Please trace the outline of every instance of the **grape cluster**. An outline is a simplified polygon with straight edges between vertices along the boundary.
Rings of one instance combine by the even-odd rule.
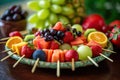
[[[14,5],[12,6],[6,10],[5,11],[1,17],[1,20],[10,21],[17,21],[25,19],[28,14],[26,11],[23,11],[20,5]]]
[[[56,40],[62,44],[63,44],[63,41],[62,40],[65,34],[63,33],[65,32],[54,30],[56,29],[45,29],[43,30],[42,30],[38,32],[36,32],[35,36],[40,35],[42,37],[44,37],[45,41],[51,41],[55,39]]]
[[[60,21],[65,24],[72,23],[70,24],[80,23],[82,18],[83,18],[84,14],[84,9],[82,3],[83,3],[82,1],[84,0],[38,0],[36,1],[29,1],[28,4],[27,4],[30,9],[35,11],[37,12],[33,14],[28,18],[28,22],[31,24],[34,24],[35,27],[41,29],[43,29],[52,24],[53,26],[56,22]]]

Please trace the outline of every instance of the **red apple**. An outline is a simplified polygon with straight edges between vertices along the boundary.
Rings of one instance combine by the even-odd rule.
[[[78,51],[72,50],[70,50],[66,52],[65,56],[65,60],[69,62],[73,61],[72,60],[72,57],[76,62],[79,58],[79,56],[77,52]]]
[[[83,28],[83,29],[87,30],[86,29],[90,28],[94,28],[99,31],[102,31],[102,27],[106,25],[104,19],[101,15],[97,14],[92,14],[88,16],[84,19],[84,20],[82,24]]]

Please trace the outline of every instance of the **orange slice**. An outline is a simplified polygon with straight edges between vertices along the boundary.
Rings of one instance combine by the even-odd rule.
[[[98,32],[91,32],[88,36],[88,42],[93,40],[94,41],[100,44],[103,48],[107,46],[108,39],[106,35],[104,33],[100,32],[96,31]]]
[[[23,40],[21,37],[16,36],[14,37],[10,37],[6,43],[6,46],[11,49],[13,44],[16,44],[24,41]]]

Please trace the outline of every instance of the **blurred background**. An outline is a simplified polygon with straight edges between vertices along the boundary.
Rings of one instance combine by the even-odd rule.
[[[88,16],[88,14],[97,13],[101,15],[105,18],[106,23],[109,23],[113,21],[113,20],[120,19],[119,15],[120,17],[120,0],[84,0],[85,10],[87,12],[85,12]],[[0,0],[0,4],[1,6],[8,3],[19,2],[24,1],[22,2],[29,1],[31,0]]]

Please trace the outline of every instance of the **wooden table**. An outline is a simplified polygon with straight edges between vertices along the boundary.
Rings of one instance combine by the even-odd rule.
[[[115,50],[117,53],[118,54],[113,54],[112,53],[111,58],[115,61],[112,63],[107,60],[105,60],[99,63],[99,67],[98,68],[93,65],[94,66],[90,66],[81,68],[77,68],[74,72],[69,69],[61,69],[61,75],[58,79],[56,76],[56,69],[47,69],[37,68],[35,73],[33,75],[31,72],[32,66],[29,66],[24,64],[20,64],[14,68],[13,67],[12,68],[13,64],[17,61],[11,58],[8,59],[3,62],[0,62],[0,80],[28,80],[26,79],[31,80],[120,80],[120,54],[119,49],[115,48]],[[2,58],[8,54],[6,53],[0,53],[0,58]],[[4,50],[4,45],[0,45],[0,52]]]

